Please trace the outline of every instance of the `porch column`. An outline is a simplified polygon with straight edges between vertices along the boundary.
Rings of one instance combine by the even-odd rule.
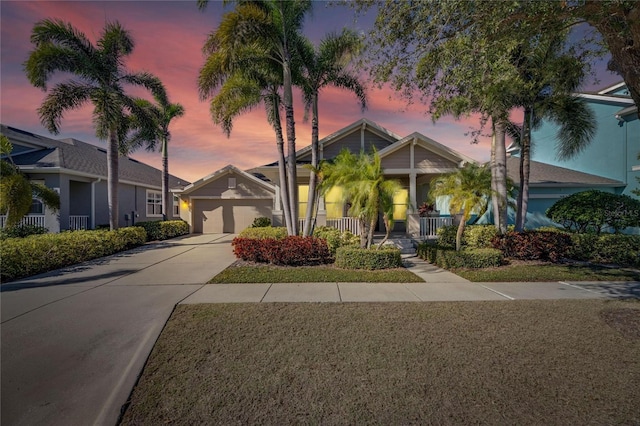
[[[280,190],[281,190],[279,185],[275,185],[275,192],[274,203],[272,211],[272,216],[271,218],[272,226],[277,227],[284,226],[284,221],[283,212],[281,208],[281,197]]]
[[[321,226],[326,226],[327,222],[327,215],[326,210],[325,201],[324,197],[320,196],[318,199],[317,213],[316,218],[316,227]]]

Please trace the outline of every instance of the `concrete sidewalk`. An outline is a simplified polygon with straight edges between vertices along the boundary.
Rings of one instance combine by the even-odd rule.
[[[424,279],[425,283],[276,283],[254,284],[213,284],[207,285],[183,300],[181,304],[214,303],[301,302],[416,302],[439,301],[473,301],[535,299],[581,299],[604,298],[640,298],[640,283],[600,282],[545,282],[473,283],[450,272],[434,266],[416,257],[411,257],[403,260],[407,269]]]

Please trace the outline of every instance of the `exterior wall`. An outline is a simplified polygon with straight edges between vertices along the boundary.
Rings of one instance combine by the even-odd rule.
[[[384,169],[407,169],[411,168],[410,158],[410,145],[408,144],[403,147],[395,151],[381,159],[381,164]]]
[[[627,185],[622,192],[625,195],[639,197],[631,192],[635,190],[640,190],[640,183],[638,180],[640,177],[640,160],[638,157],[640,154],[640,121],[635,114],[633,117],[627,116],[628,121],[624,122],[627,140],[625,158],[626,156],[626,181]]]
[[[414,149],[414,155],[415,167],[421,169],[445,169],[458,168],[457,164],[417,145],[416,145]]]
[[[361,133],[361,129],[358,129],[327,145],[323,149],[323,158],[328,159],[333,158],[338,155],[342,149],[346,148],[353,153],[357,154],[362,151],[363,147]],[[386,139],[370,131],[365,129],[364,136],[364,148],[365,152],[371,152],[373,147],[378,151],[379,151],[390,145],[390,142]]]
[[[227,198],[258,197],[273,197],[274,193],[262,187],[243,176],[236,174],[226,174],[201,187],[194,191],[189,193],[190,197],[207,196],[211,196]],[[236,188],[229,188],[229,183],[228,178],[236,178]]]

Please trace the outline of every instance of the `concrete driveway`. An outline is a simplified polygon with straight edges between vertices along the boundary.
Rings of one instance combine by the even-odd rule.
[[[1,286],[1,425],[114,425],[125,402],[155,342],[176,304],[202,287],[204,283],[235,260],[230,248],[231,234],[190,236],[150,245],[88,263]]]

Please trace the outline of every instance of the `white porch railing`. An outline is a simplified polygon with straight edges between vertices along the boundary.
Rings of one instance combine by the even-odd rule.
[[[336,228],[343,232],[348,230],[355,235],[359,235],[360,231],[360,223],[358,219],[354,217],[343,217],[341,218],[327,219],[327,226]]]
[[[34,226],[45,227],[45,215],[26,215],[19,223],[19,225],[32,225]],[[5,225],[7,216],[3,214],[0,218],[0,227],[4,229]]]
[[[84,215],[70,215],[69,218],[69,230],[84,230],[88,229],[89,217],[90,216]]]
[[[437,237],[437,230],[442,227],[449,226],[453,224],[453,217],[420,217],[420,236],[422,239],[435,238]]]

